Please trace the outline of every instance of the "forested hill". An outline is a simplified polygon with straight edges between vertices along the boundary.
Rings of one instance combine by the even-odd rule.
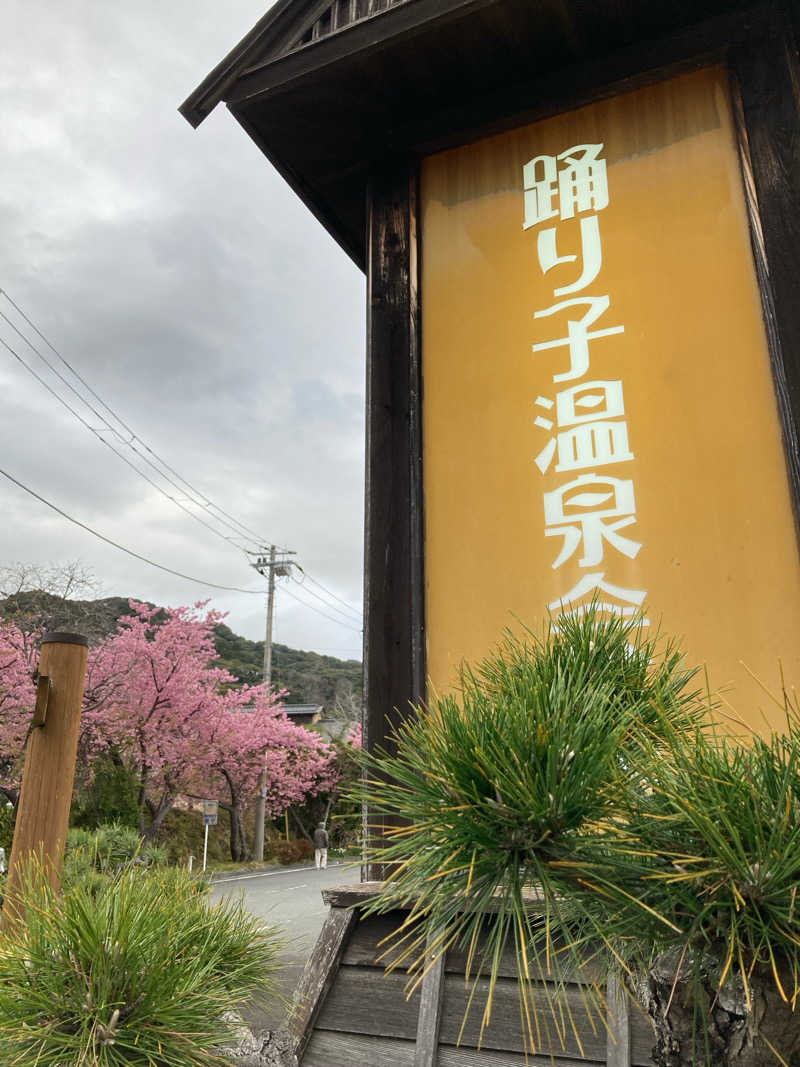
[[[273,644],[272,661],[272,682],[275,687],[288,690],[287,703],[320,703],[329,712],[337,703],[341,711],[356,710],[360,705],[362,666],[361,661],[351,660],[346,661],[309,651],[295,650],[281,644]],[[234,633],[222,623],[216,629],[215,644],[223,665],[240,680],[252,684],[261,682],[263,667],[264,641],[251,641]]]
[[[327,714],[335,711],[343,716],[357,720],[361,704],[362,664],[356,660],[343,660],[309,651],[296,650],[280,644],[273,644],[272,681],[276,687],[288,690],[287,703],[311,703],[323,705]],[[110,597],[93,600],[70,600],[37,590],[18,593],[0,602],[0,617],[32,621],[48,630],[69,630],[84,633],[94,645],[115,629],[119,618],[129,614],[128,598]],[[215,645],[222,665],[243,683],[258,684],[262,679],[264,641],[252,641],[236,634],[224,623],[215,629]]]

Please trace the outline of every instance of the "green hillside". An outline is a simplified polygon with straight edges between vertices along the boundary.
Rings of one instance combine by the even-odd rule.
[[[275,687],[288,690],[287,703],[313,703],[323,705],[327,711],[332,711],[335,705],[346,708],[347,704],[355,700],[359,703],[362,683],[362,665],[360,661],[344,660],[310,651],[295,650],[281,644],[273,644],[272,665],[272,682]],[[257,684],[262,680],[264,641],[251,641],[234,633],[222,623],[216,629],[215,644],[223,665],[242,682]]]

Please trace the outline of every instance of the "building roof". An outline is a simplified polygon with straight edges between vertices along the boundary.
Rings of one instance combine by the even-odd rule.
[[[604,82],[631,85],[664,65],[667,40],[670,65],[695,63],[707,40],[710,59],[719,58],[719,40],[747,42],[749,0],[279,0],[183,103],[180,111],[195,127],[223,100],[272,163],[359,266],[365,263],[365,202],[370,173],[390,166],[393,158],[422,155],[580,103],[588,90]]]
[[[321,716],[323,709],[323,705],[311,704],[282,704],[281,709],[291,718],[298,717],[317,716]]]

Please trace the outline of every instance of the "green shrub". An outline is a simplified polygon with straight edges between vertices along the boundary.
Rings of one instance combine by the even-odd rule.
[[[112,823],[119,823],[136,828],[138,820],[138,783],[136,777],[123,766],[116,764],[108,757],[102,757],[94,762],[90,781],[77,789],[71,812],[71,821],[73,825],[90,829]]]
[[[204,828],[201,815],[196,811],[185,811],[173,808],[167,815],[162,825],[158,838],[159,844],[167,850],[169,863],[186,866],[189,855],[195,856],[195,867],[202,863],[204,840]],[[215,863],[230,861],[230,847],[229,816],[227,811],[220,807],[218,824],[209,828],[208,843],[208,862],[212,867]],[[252,826],[248,824],[246,828],[247,840],[252,841]]]
[[[81,873],[92,869],[113,875],[120,867],[133,861],[146,866],[167,864],[167,849],[161,846],[143,842],[137,830],[131,827],[114,823],[100,826],[93,830],[72,827],[68,832],[64,868],[66,880],[72,880]]]
[[[460,693],[438,698],[395,730],[396,756],[383,753],[365,759],[370,775],[365,787],[371,812],[401,817],[372,860],[398,865],[370,909],[388,912],[413,900],[409,922],[396,935],[401,966],[408,966],[412,984],[427,968],[426,945],[440,952],[456,944],[469,953],[472,975],[486,974],[493,991],[504,947],[514,945],[523,991],[530,978],[548,974],[557,982],[586,947],[613,963],[620,953],[613,941],[645,928],[649,937],[670,927],[637,902],[626,910],[628,899],[642,892],[642,860],[632,853],[648,846],[630,839],[625,825],[632,797],[647,797],[650,778],[675,736],[694,735],[705,711],[687,685],[691,678],[674,646],[645,637],[640,620],[607,619],[591,610],[582,619],[563,617],[541,637],[508,635],[495,654],[463,673]],[[484,940],[484,917],[490,909],[497,916]],[[635,891],[623,878],[635,866]],[[534,913],[529,906],[532,891],[542,903]],[[484,1024],[492,1010],[489,992]]]
[[[90,892],[81,880],[57,895],[38,878],[29,878],[21,898],[27,921],[10,926],[0,940],[0,1063],[52,1067],[204,1067],[225,1062],[213,1051],[232,1035],[222,1015],[231,1006],[251,998],[255,991],[271,985],[279,944],[275,932],[245,912],[240,902],[225,900],[213,906],[208,903],[205,884],[174,868],[129,868]]]
[[[6,804],[5,798],[0,796],[0,847],[4,848],[6,852],[7,860],[10,855],[15,823],[16,811],[14,807]]]
[[[288,840],[277,840],[272,845],[272,854],[279,864],[284,865],[302,861],[311,857],[313,850],[311,843],[304,838]]]

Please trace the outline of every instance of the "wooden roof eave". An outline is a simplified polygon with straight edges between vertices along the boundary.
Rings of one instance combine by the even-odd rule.
[[[369,177],[395,160],[418,157],[580,104],[606,91],[618,91],[649,79],[651,71],[722,59],[725,48],[748,37],[749,15],[759,8],[759,0],[654,0],[640,8],[638,0],[597,0],[597,7],[582,7],[579,0],[405,0],[301,45],[297,34],[331,0],[280,0],[181,106],[181,112],[195,126],[221,100],[325,228],[363,271],[365,264],[365,209]],[[500,31],[494,47],[487,47],[486,25]],[[512,42],[508,38],[508,27],[520,31]],[[442,53],[446,42],[455,59]],[[625,12],[636,13],[634,21],[626,21]]]
[[[308,22],[331,0],[278,0],[252,29],[221,61],[179,107],[179,111],[195,129],[221,101],[228,103],[270,88],[292,78],[311,74],[329,64],[361,51],[388,45],[396,39],[421,30],[427,24],[438,23],[481,7],[489,6],[499,0],[412,0],[353,22],[324,38],[287,51],[302,17]],[[242,91],[241,85],[254,86]],[[235,97],[230,95],[236,85]]]

